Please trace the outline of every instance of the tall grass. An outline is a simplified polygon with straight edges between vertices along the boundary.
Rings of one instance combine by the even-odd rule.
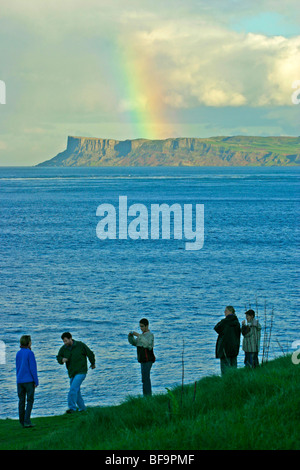
[[[165,394],[161,394],[150,397],[130,397],[120,406],[91,408],[86,413],[52,418],[40,418],[35,420],[37,427],[33,429],[31,442],[28,438],[29,434],[19,433],[16,439],[16,431],[18,424],[14,422],[6,423],[7,448],[44,449],[115,449],[185,450],[208,449],[300,449],[300,367],[292,364],[290,356],[284,356],[253,370],[245,369],[231,370],[222,377],[216,376],[205,377],[195,384],[185,385],[182,394],[182,384]],[[0,442],[4,424],[0,421]]]

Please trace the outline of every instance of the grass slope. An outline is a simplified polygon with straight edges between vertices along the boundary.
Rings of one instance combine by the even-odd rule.
[[[196,395],[194,384],[186,385],[181,396],[181,386],[167,393],[146,398],[140,397],[132,397],[119,406],[90,408],[84,413],[33,419],[37,427],[30,429],[22,429],[16,420],[0,420],[0,449],[76,449],[137,450],[141,449],[156,450],[240,449],[300,449],[300,365],[293,365],[290,356],[285,356],[268,363],[255,370],[241,369],[229,372],[225,377],[213,376],[204,378],[197,382]]]

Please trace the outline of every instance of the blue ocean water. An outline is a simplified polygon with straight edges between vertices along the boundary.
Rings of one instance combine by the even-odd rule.
[[[299,167],[200,168],[50,168],[0,168],[1,230],[0,258],[1,320],[0,340],[5,344],[5,364],[0,364],[0,418],[17,418],[17,399],[15,377],[15,355],[19,348],[19,339],[22,334],[32,335],[32,349],[36,356],[40,381],[36,394],[33,416],[60,414],[67,408],[68,379],[65,368],[57,363],[55,356],[62,343],[60,336],[63,331],[70,331],[74,338],[86,342],[96,355],[96,369],[89,371],[82,389],[86,404],[92,406],[118,404],[128,396],[141,394],[140,370],[136,358],[136,350],[126,342],[129,330],[138,330],[140,318],[147,317],[155,337],[155,352],[157,360],[152,369],[153,392],[157,393],[181,383],[181,365],[184,352],[184,382],[189,383],[211,374],[219,374],[219,362],[214,357],[216,337],[213,327],[223,316],[225,305],[233,305],[241,322],[246,308],[258,309],[258,317],[264,327],[264,306],[266,301],[268,321],[273,307],[274,321],[270,346],[269,359],[290,350],[292,342],[300,338],[298,306],[299,217]],[[110,203],[117,208],[120,195],[127,196],[129,204],[140,203],[149,208],[151,204],[204,204],[204,247],[197,251],[185,251],[185,240],[99,240],[95,234],[99,219],[95,212],[101,203]],[[243,368],[243,353],[241,349],[238,359],[238,366]]]

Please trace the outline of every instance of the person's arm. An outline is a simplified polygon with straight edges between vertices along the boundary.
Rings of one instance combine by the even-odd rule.
[[[250,327],[244,323],[246,322],[244,320],[242,323],[242,327],[241,331],[243,336],[245,336],[249,334],[250,332]]]
[[[133,332],[130,332],[128,335],[128,341],[131,345],[136,346],[137,346],[137,339],[134,338]]]
[[[31,354],[29,356],[29,368],[33,378],[34,380],[35,386],[36,388],[39,384],[37,372],[37,366],[35,356],[33,352],[31,351],[30,350]]]
[[[91,368],[94,369],[95,367],[95,355],[89,348],[85,343],[84,346],[86,355],[88,358],[91,364]]]
[[[65,364],[67,362],[67,358],[65,358],[63,353],[64,349],[64,347],[62,346],[59,351],[56,357],[57,360],[59,364]]]
[[[221,334],[223,332],[224,328],[224,319],[222,320],[215,325],[214,330],[219,334]]]

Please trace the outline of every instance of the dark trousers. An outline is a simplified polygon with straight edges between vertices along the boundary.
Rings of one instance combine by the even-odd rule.
[[[152,395],[152,390],[151,386],[150,373],[153,362],[144,362],[146,363],[141,363],[142,385],[143,383],[143,395]]]
[[[34,401],[34,393],[35,389],[34,382],[30,382],[26,383],[18,383],[17,388],[19,400],[19,420],[22,426],[27,426],[31,424],[30,418],[33,405]],[[27,403],[25,402],[27,397]]]
[[[245,352],[245,358],[244,363],[246,367],[255,368],[259,366],[258,353],[259,352]]]
[[[225,357],[220,359],[221,370],[221,374],[224,375],[229,368],[237,368],[237,357]]]

